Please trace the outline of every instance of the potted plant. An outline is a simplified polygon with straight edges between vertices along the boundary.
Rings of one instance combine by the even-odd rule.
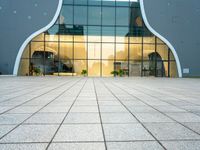
[[[119,73],[120,78],[121,77],[125,74],[124,70],[120,69],[118,75]]]
[[[34,72],[37,76],[40,75],[41,71],[40,68],[35,67],[33,70]]]
[[[119,73],[117,73],[119,72],[115,70],[110,73],[113,74],[111,75],[118,76]]]
[[[87,74],[87,70],[83,69],[81,73],[85,78]]]

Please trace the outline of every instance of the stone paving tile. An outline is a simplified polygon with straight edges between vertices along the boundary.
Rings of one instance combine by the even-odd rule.
[[[181,125],[177,123],[144,123],[144,124],[149,131],[159,140],[175,140],[192,139],[200,139],[200,135],[197,134],[188,129]]]
[[[129,113],[101,113],[102,121],[104,123],[127,123],[125,124],[130,123],[138,123],[138,121]]]
[[[103,125],[105,133],[106,141],[121,141],[138,140],[153,140],[153,137],[141,126],[143,125],[137,124],[105,124]]]
[[[200,116],[196,115],[192,113],[166,113],[166,114],[174,119],[179,122],[200,122]]]
[[[142,122],[175,122],[173,120],[160,113],[134,113],[135,116]]]
[[[3,150],[45,150],[45,149],[47,146],[47,144],[41,143],[32,143],[30,144],[24,143],[22,144],[0,144],[0,149]]]
[[[168,150],[199,150],[200,148],[200,141],[161,141],[161,142],[167,149]]]
[[[18,124],[22,122],[30,116],[32,114],[3,114],[1,115],[0,116],[0,123],[1,125],[6,124]]]
[[[58,125],[21,125],[6,136],[2,139],[1,138],[0,143],[8,143],[25,142],[50,142],[51,138],[52,138],[55,132],[58,127]]]
[[[75,123],[73,124],[78,123],[97,123],[101,124],[100,123],[99,113],[69,113],[66,118],[65,117],[64,123]]]
[[[155,141],[139,141],[135,142],[108,142],[107,144],[108,150],[146,150],[144,149],[149,150],[164,150],[160,144],[159,146],[159,143]]]
[[[105,150],[105,146],[103,142],[101,143],[96,143],[92,142],[94,143],[52,143],[49,148],[48,150]]]
[[[0,137],[1,137],[13,129],[16,125],[0,125]]]
[[[89,150],[91,149],[104,150],[106,145],[108,150],[150,149],[163,149],[160,142],[164,145],[165,149],[182,149],[195,150],[199,149],[200,133],[200,98],[200,80],[196,79],[140,78],[95,78],[63,77],[53,77],[47,76],[45,77],[0,77],[0,114],[0,144],[0,149],[5,150],[45,150],[48,144],[50,149]],[[2,113],[8,109],[12,109],[6,113]],[[42,109],[38,112],[41,107]]]
[[[56,123],[59,124],[61,123],[65,115],[65,113],[38,113],[36,114],[24,122],[24,123],[31,124],[52,124]]]
[[[100,124],[80,124],[68,125],[64,124],[66,125],[62,125],[55,137],[53,141],[55,142],[70,141],[76,142],[77,141],[96,141],[103,141],[103,136],[101,126]]]

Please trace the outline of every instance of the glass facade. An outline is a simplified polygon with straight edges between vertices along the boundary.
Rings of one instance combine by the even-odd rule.
[[[56,24],[47,31],[34,38],[27,46],[22,56],[19,71],[19,75],[30,75],[30,76],[39,74],[44,75],[60,75],[79,76],[83,70],[86,70],[88,76],[103,76],[101,77],[113,76],[110,72],[117,71],[122,71],[124,76],[145,76],[168,77],[177,77],[177,72],[176,63],[172,53],[166,44],[152,34],[146,27],[143,22],[141,14],[139,2],[119,0],[120,1],[108,0],[64,0],[64,1],[60,15]]]

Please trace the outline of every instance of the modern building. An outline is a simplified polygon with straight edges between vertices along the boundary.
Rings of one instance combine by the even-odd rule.
[[[198,19],[200,16],[200,3],[196,0],[189,1],[175,0],[139,0],[61,0],[42,0],[32,0],[28,1],[24,0],[20,0],[16,2],[11,0],[0,0],[0,19],[2,23],[0,25],[0,74],[10,74],[22,76],[33,76],[38,74],[45,75],[53,75],[80,76],[83,71],[86,71],[88,76],[93,76],[104,77],[113,76],[114,70],[126,76],[144,76],[167,77],[175,77],[200,76],[200,62],[199,55],[200,41],[197,37],[199,31],[195,30],[200,23]],[[183,17],[183,10],[191,10],[186,12]],[[195,33],[195,35],[190,34]]]

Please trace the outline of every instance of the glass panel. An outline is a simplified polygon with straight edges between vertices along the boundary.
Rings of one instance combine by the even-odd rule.
[[[88,75],[91,76],[100,76],[100,61],[98,60],[88,60]]]
[[[74,41],[79,42],[87,42],[87,27],[85,26],[76,26],[74,29]]]
[[[129,33],[128,29],[129,31],[128,27],[116,27],[116,42],[121,43],[128,43],[128,31]]]
[[[19,67],[19,72],[18,70],[19,74],[18,75],[23,76],[34,75],[29,72],[29,62],[30,64],[29,59],[21,59]]]
[[[155,52],[155,45],[145,44],[143,46],[144,49],[143,54],[143,59],[146,60],[150,60],[151,53],[152,54],[156,53]]]
[[[168,77],[168,61],[164,61],[166,62],[163,62],[163,77]]]
[[[135,60],[141,60],[142,58],[142,44],[130,44],[130,48],[129,52],[130,50],[129,57],[130,59]]]
[[[40,51],[44,51],[44,42],[31,42],[31,58],[33,56],[34,52]]]
[[[171,50],[170,51],[170,60],[175,60],[174,56]]]
[[[62,8],[60,16],[60,24],[65,24],[63,23],[68,24],[73,24],[73,7],[71,6],[64,6],[66,5],[62,6]]]
[[[94,7],[90,6],[89,8],[88,6],[88,24],[91,25],[101,25],[101,7]]]
[[[44,59],[42,56],[41,58],[35,59],[31,59],[30,66],[29,65],[30,69],[30,75],[44,75],[45,73],[44,69],[45,71]],[[43,52],[42,54],[44,54]]]
[[[114,44],[112,44],[102,43],[102,59],[114,59]]]
[[[157,50],[156,50],[159,55],[161,56],[162,60],[168,60],[168,47],[165,45],[157,45]]]
[[[115,42],[115,28],[113,27],[102,27],[102,42]]]
[[[57,61],[58,59],[58,43],[56,42],[45,42],[45,53],[49,52],[53,54],[54,56],[52,57],[56,59]],[[48,58],[50,56],[47,55],[46,57]]]
[[[75,28],[71,25],[60,24],[59,27],[60,41],[73,41],[73,36]]]
[[[101,5],[101,0],[88,0],[88,4],[91,5]]]
[[[102,76],[114,76],[110,73],[114,70],[114,61],[102,61]]]
[[[81,4],[79,5],[83,4],[81,5],[87,5],[87,0],[74,0],[74,4]]]
[[[101,42],[101,27],[97,26],[88,26],[88,42]]]
[[[85,6],[74,6],[74,24],[80,25],[85,24],[87,24],[87,7]]]
[[[87,70],[87,64],[86,60],[74,60],[74,72],[75,74],[73,75],[77,75],[80,76],[82,71],[83,70]]]
[[[30,53],[30,44],[28,44],[23,52],[22,57],[23,58],[29,58],[29,53],[30,55],[29,51]]]
[[[115,23],[115,8],[113,7],[102,7],[102,25],[113,25],[114,27]]]
[[[60,53],[59,51],[60,55],[60,59],[66,59],[64,60],[73,59],[73,43],[60,43]]]
[[[44,41],[44,33],[41,34],[35,37],[32,41]]]
[[[143,61],[143,67],[142,72],[142,76],[152,76],[153,75],[154,77],[155,73],[155,64],[153,64],[154,68],[151,68],[152,64],[151,66],[152,61],[150,64],[150,61]]]
[[[127,0],[123,1],[124,0],[118,1],[116,0],[116,6],[129,6],[129,0],[125,1]]]
[[[152,37],[144,37],[143,40],[144,43],[151,43],[155,44],[155,37],[154,36]]]
[[[128,8],[124,7],[126,8],[121,7],[117,7],[116,10],[116,25],[128,26],[129,24],[129,8],[127,7]]]
[[[178,77],[177,66],[175,61],[170,61],[170,77]]]
[[[141,70],[142,62],[140,61],[130,61],[129,64],[129,76],[141,76]]]
[[[127,60],[128,60],[128,44],[116,44],[116,59]]]
[[[63,3],[64,4],[73,4],[73,0],[64,0]]]
[[[101,55],[101,44],[99,43],[88,43],[88,59],[100,59]]]
[[[68,60],[60,60],[59,65],[59,75],[67,75],[72,76],[73,70],[73,60],[66,59]]]
[[[128,62],[126,61],[117,61],[114,63],[114,67],[116,71],[121,71],[122,72],[122,76],[128,76]]]
[[[46,33],[45,36],[45,40],[48,41],[58,41],[58,34],[59,30],[58,25],[55,25],[49,29]]]
[[[102,4],[104,5],[111,6],[115,6],[115,0],[102,0]]]
[[[87,57],[87,43],[74,43],[74,59],[86,59]]]

